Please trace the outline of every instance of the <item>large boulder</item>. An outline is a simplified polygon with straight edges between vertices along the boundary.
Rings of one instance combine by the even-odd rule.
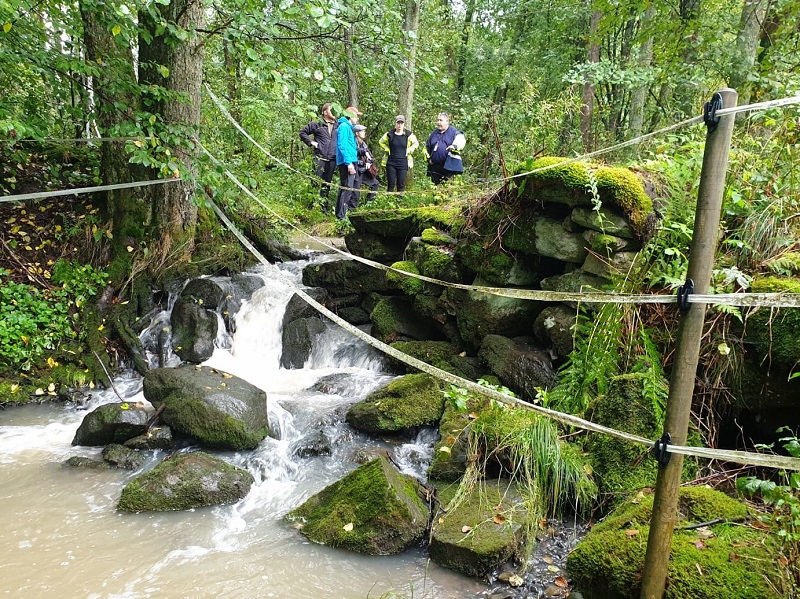
[[[498,377],[502,383],[513,390],[526,400],[531,401],[536,400],[537,388],[549,389],[555,385],[557,376],[550,359],[545,352],[533,345],[529,339],[523,338],[512,339],[498,335],[487,335],[484,339],[478,356],[486,363],[490,371]]]
[[[413,299],[405,297],[387,297],[378,301],[370,314],[370,318],[373,324],[373,335],[383,341],[389,343],[399,340],[429,340],[427,339],[442,340],[444,336],[440,323],[420,315],[413,310]]]
[[[771,547],[770,531],[734,523],[748,516],[747,506],[717,491],[702,487],[683,487],[679,492],[676,529],[672,538],[665,599],[751,599],[767,597],[786,597],[790,594],[777,591],[783,587],[775,552]],[[576,586],[588,597],[608,599],[634,599],[640,596],[642,575],[650,526],[654,496],[639,494],[594,526],[570,553],[567,560],[567,568]],[[681,528],[701,523],[706,525],[687,530]]]
[[[288,520],[300,523],[300,530],[310,541],[372,555],[386,555],[395,554],[418,542],[424,537],[429,517],[428,508],[419,495],[419,483],[411,477],[400,473],[386,458],[379,457],[363,465],[340,480],[324,489],[287,515]]]
[[[533,329],[535,336],[547,346],[552,349],[558,359],[564,359],[572,352],[574,345],[574,329],[577,319],[576,310],[562,304],[556,304],[547,307],[539,314],[534,322]]]
[[[207,309],[194,298],[190,296],[180,298],[175,304],[170,317],[173,350],[184,361],[194,363],[200,363],[210,358],[214,350],[214,344],[218,330],[218,319],[216,313]]]
[[[580,264],[584,262],[588,253],[585,247],[585,242],[581,233],[568,231],[560,221],[540,217],[535,223],[535,247],[538,255],[554,258],[564,262]]]
[[[233,375],[205,366],[183,366],[176,368],[163,368],[151,370],[144,378],[144,395],[156,408],[165,405],[161,418],[175,433],[192,437],[207,447],[226,450],[254,449],[267,435],[269,430],[266,392]]]
[[[284,311],[282,326],[284,329],[290,323],[300,318],[306,318],[319,316],[320,312],[299,295],[295,293],[290,299]],[[327,290],[320,288],[313,287],[303,291],[317,302],[325,305],[331,309],[335,309],[331,306],[328,306],[330,299],[330,295]]]
[[[356,429],[372,434],[386,434],[411,432],[422,426],[436,423],[441,417],[444,410],[444,396],[441,391],[441,382],[426,373],[406,375],[392,381],[385,386],[371,393],[363,400],[353,405],[348,412],[346,418],[347,422]]]
[[[282,333],[282,352],[280,362],[281,367],[288,369],[302,369],[309,357],[313,348],[314,339],[325,330],[326,326],[320,318],[314,317],[296,319],[285,326]]]
[[[481,577],[488,575],[493,570],[513,558],[524,558],[527,538],[529,516],[522,500],[522,496],[508,480],[497,479],[481,482],[454,507],[448,505],[455,495],[459,484],[437,485],[435,481],[429,483],[436,486],[439,503],[447,509],[435,515],[429,550],[431,560],[442,566],[470,576]]]
[[[368,233],[353,232],[345,235],[344,240],[348,249],[352,254],[383,263],[390,263],[401,259],[405,248],[405,238],[396,238],[386,237]]]
[[[245,470],[235,467],[220,459],[201,452],[176,454],[164,460],[150,471],[134,478],[123,489],[117,508],[125,512],[152,512],[186,510],[202,507],[235,503],[247,495],[254,481],[252,475]]]
[[[515,256],[504,251],[493,245],[486,247],[480,241],[470,240],[461,240],[455,248],[455,254],[465,266],[487,284],[498,286],[522,286],[529,285],[538,279],[538,265],[535,257],[523,255]]]
[[[367,292],[385,292],[388,288],[385,273],[381,270],[354,260],[337,260],[318,264],[312,264],[304,268],[302,278],[303,284],[312,287],[324,287],[333,295],[339,296]]]
[[[113,443],[122,443],[145,432],[149,414],[142,406],[126,402],[103,404],[87,414],[78,428],[72,441],[72,445],[81,446],[103,446]]]

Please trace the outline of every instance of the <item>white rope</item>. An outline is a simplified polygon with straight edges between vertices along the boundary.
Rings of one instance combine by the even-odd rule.
[[[365,333],[326,308],[288,279],[257,250],[209,197],[208,201],[220,219],[250,252],[265,266],[277,274],[283,282],[292,288],[295,293],[320,313],[344,329],[380,351],[441,380],[498,401],[506,405],[521,407],[571,427],[612,436],[624,440],[644,445],[649,447],[653,445],[653,441],[640,436],[615,430],[578,417],[542,407],[485,387],[428,364],[394,348]],[[747,452],[703,448],[674,445],[667,445],[667,451],[685,455],[727,461],[747,465],[753,465],[800,471],[800,459]]]
[[[106,142],[117,142],[156,139],[153,137],[96,137],[94,138],[41,138],[43,139],[28,138],[13,140],[7,139],[2,141],[6,143],[83,143]]]
[[[12,195],[8,196],[0,197],[0,202],[17,202],[32,199],[40,199],[59,196],[76,195],[106,191],[122,189],[141,187],[174,182],[182,180],[179,178],[142,181],[128,183],[69,189],[54,191]]]

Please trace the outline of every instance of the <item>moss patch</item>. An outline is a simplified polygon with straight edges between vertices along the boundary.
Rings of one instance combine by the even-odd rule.
[[[800,329],[800,308],[777,308],[772,310],[763,307],[756,310],[751,310],[747,316],[746,327],[747,340],[754,344],[760,358],[768,357],[780,368],[788,372],[800,361],[800,338],[797,333]],[[800,278],[786,278],[770,276],[754,279],[750,290],[755,293],[800,293]]]
[[[418,484],[414,479],[399,472],[383,457],[374,459],[325,489],[288,514],[287,519],[301,522],[301,532],[314,542],[374,555],[387,555],[397,553],[423,537],[428,521],[428,509],[417,492]]]
[[[412,296],[422,292],[424,288],[424,282],[419,279],[402,275],[392,271],[386,271],[386,279],[388,284],[393,287],[401,290],[404,294]],[[420,274],[419,270],[413,262],[409,261],[400,261],[392,264],[391,267],[398,270],[418,275]]]
[[[778,575],[765,544],[770,543],[766,532],[739,525],[724,523],[708,527],[714,536],[695,530],[676,530],[673,538],[665,599],[753,599],[776,596],[768,580],[776,581]],[[567,567],[576,584],[587,596],[611,599],[633,598],[639,595],[653,501],[653,495],[644,497],[639,503],[627,503],[593,528],[568,557]],[[689,487],[680,490],[678,513],[680,526],[708,521],[715,518],[739,519],[747,515],[747,507],[717,491],[700,487]]]

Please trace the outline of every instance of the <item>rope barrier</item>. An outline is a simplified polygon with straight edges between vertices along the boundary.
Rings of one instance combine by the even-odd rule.
[[[397,269],[347,252],[314,236],[282,216],[267,205],[243,184],[214,156],[209,152],[199,140],[194,141],[212,162],[224,169],[226,176],[230,179],[252,199],[275,217],[294,230],[332,251],[345,257],[386,272],[391,272],[441,286],[468,291],[518,299],[554,302],[579,302],[597,304],[612,303],[635,304],[668,304],[677,302],[676,295],[638,294],[628,294],[608,292],[565,292],[478,286],[449,282]],[[779,307],[800,307],[800,294],[782,293],[734,293],[730,294],[692,294],[686,298],[689,303],[722,304],[731,306],[754,307],[760,306]]]
[[[0,197],[0,202],[17,202],[32,199],[40,199],[52,197],[71,195],[78,195],[106,191],[148,186],[174,182],[182,180],[179,178],[173,178],[169,179],[165,179],[141,181],[127,183],[69,189],[63,190],[22,194]]]
[[[451,384],[490,398],[509,406],[519,407],[530,410],[567,426],[612,436],[619,439],[644,445],[650,447],[654,444],[652,440],[597,424],[579,417],[563,413],[518,399],[460,377],[419,360],[394,348],[365,333],[326,308],[288,279],[259,252],[209,197],[208,201],[221,221],[258,260],[262,264],[272,271],[299,296],[321,314],[376,349],[406,364]],[[727,461],[752,466],[763,466],[788,470],[800,471],[800,459],[787,457],[738,451],[702,448],[676,445],[666,445],[666,451],[690,456]]]
[[[149,135],[148,137],[107,137],[85,138],[41,138],[43,139],[28,138],[13,140],[1,140],[6,143],[83,143],[106,142],[118,142],[142,140],[142,141],[156,139]]]

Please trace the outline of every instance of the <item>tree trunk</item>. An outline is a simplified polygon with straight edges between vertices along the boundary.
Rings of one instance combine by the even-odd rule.
[[[461,44],[458,54],[456,80],[456,87],[455,89],[457,98],[462,95],[465,83],[465,75],[467,60],[468,50],[475,9],[475,0],[467,0],[465,16],[462,29]]]
[[[739,92],[739,103],[743,105],[749,103],[751,91],[751,84],[747,81],[755,63],[760,44],[760,32],[770,5],[770,0],[745,0],[742,10],[739,30],[736,41],[736,56],[729,75],[729,86]],[[743,112],[740,116],[744,116]]]
[[[162,116],[165,125],[182,129],[187,141],[197,135],[200,122],[200,99],[203,57],[203,49],[195,30],[203,26],[205,13],[201,0],[172,0],[169,5],[155,4],[151,12],[140,12],[140,23],[150,38],[149,42],[141,35],[139,46],[140,68],[140,83],[147,85],[158,85],[173,93],[172,97],[153,101],[152,111]],[[154,219],[159,245],[158,256],[165,267],[171,262],[188,261],[192,254],[197,218],[197,206],[193,198],[194,182],[185,179],[179,182],[154,186]],[[181,163],[189,173],[193,173],[196,151],[190,143],[170,147],[175,161]],[[176,24],[187,35],[183,41],[168,30],[161,31],[160,20]]]
[[[353,49],[353,36],[356,28],[352,25],[345,31],[345,52],[346,56],[345,69],[348,92],[349,105],[358,107],[360,97],[358,80],[357,78],[355,57]]]
[[[405,63],[405,71],[400,81],[399,100],[398,105],[400,114],[405,115],[407,128],[413,131],[413,108],[416,68],[416,59],[418,43],[417,33],[419,28],[419,18],[420,4],[419,0],[406,0],[403,30],[407,41],[408,51]]]
[[[643,132],[645,109],[647,95],[650,84],[639,84],[631,91],[631,103],[629,117],[629,139],[639,137]],[[648,34],[641,43],[638,49],[637,65],[642,73],[650,70],[653,57],[653,37]],[[641,21],[640,31],[649,31],[656,16],[656,8],[650,4],[646,10]]]
[[[127,121],[133,121],[140,107],[137,84],[133,64],[133,55],[129,44],[111,32],[115,22],[109,22],[108,16],[114,14],[107,4],[96,0],[81,0],[80,9],[84,27],[84,39],[87,63],[100,66],[91,82],[96,110],[96,123],[102,135],[115,135],[119,125]],[[152,210],[148,195],[149,187],[107,191],[101,195],[100,207],[105,217],[111,221],[112,231],[112,258],[127,253],[127,245],[137,247],[152,221]],[[103,142],[101,146],[101,176],[104,184],[128,183],[141,176],[143,170],[129,163],[123,142]]]
[[[594,98],[595,86],[593,81],[588,80],[583,84],[580,126],[581,135],[585,151],[590,151],[593,147],[592,122],[594,109]],[[600,56],[600,46],[596,39],[597,31],[602,14],[598,11],[593,11],[590,20],[587,51],[587,63],[595,63],[599,62]]]

